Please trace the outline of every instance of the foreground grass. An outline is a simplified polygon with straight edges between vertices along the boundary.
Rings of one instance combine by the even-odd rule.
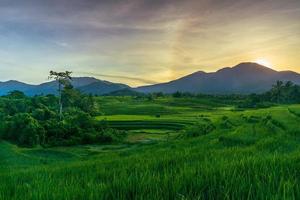
[[[130,126],[133,134],[138,135],[140,131],[145,135],[150,134],[163,135],[167,131],[155,126],[149,125],[155,123],[183,136],[170,140],[156,140],[151,143],[135,143],[101,146],[62,147],[47,149],[38,148],[34,149],[24,149],[5,142],[0,143],[0,199],[136,199],[299,199],[300,195],[300,106],[281,106],[258,110],[232,111],[228,109],[211,110],[197,109],[177,109],[176,113],[168,113],[159,118],[152,117],[153,111],[137,113],[133,116],[126,115],[126,108],[105,117],[108,121]],[[202,120],[209,120],[216,126],[215,130],[208,134],[193,138],[183,137],[184,131],[166,126],[163,122],[167,119],[175,123],[186,125],[186,120],[192,124]],[[168,104],[161,99],[160,105]],[[180,103],[180,108],[184,102]]]
[[[278,148],[285,149],[286,153],[269,152],[268,148],[260,149],[266,142],[254,146],[225,148],[215,143],[214,148],[208,144],[213,138],[198,139],[139,148],[139,151],[133,150],[107,155],[103,155],[94,160],[78,161],[69,163],[38,167],[16,172],[11,170],[1,176],[0,183],[0,199],[225,199],[297,199],[300,194],[299,169],[300,165],[300,155],[298,150],[289,151],[289,146],[282,143],[282,136],[271,140],[279,145]]]

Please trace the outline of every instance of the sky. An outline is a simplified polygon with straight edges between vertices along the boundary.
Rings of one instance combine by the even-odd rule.
[[[241,62],[258,61],[265,63],[276,70],[292,70],[300,73],[300,0],[42,0],[0,0],[0,82],[13,79],[35,84],[47,81],[49,70],[63,71],[67,70],[72,71],[74,76],[92,76],[104,80],[126,83],[132,86],[137,86],[169,81],[196,71],[212,72],[224,67],[233,66]]]

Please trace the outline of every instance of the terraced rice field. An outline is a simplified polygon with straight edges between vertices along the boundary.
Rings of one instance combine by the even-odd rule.
[[[264,109],[250,109],[246,110],[236,109],[231,105],[226,105],[203,100],[191,99],[179,100],[167,98],[157,99],[153,101],[139,100],[129,97],[99,97],[100,106],[104,107],[102,116],[96,116],[97,121],[111,127],[128,131],[128,135],[123,143],[104,145],[88,145],[68,147],[43,148],[39,147],[31,149],[21,148],[6,142],[0,142],[0,199],[112,199],[290,199],[298,199],[300,195],[300,105],[282,105]]]

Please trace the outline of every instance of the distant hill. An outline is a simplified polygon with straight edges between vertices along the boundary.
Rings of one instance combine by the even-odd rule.
[[[127,88],[123,89],[115,91],[105,94],[105,96],[142,96],[146,95],[144,93],[138,92],[131,88]]]
[[[139,93],[149,93],[156,92],[173,93],[177,91],[194,93],[217,94],[230,94],[234,93],[239,94],[260,93],[269,90],[277,80],[286,81],[291,81],[296,84],[300,84],[300,74],[290,71],[277,71],[255,63],[248,62],[239,64],[233,67],[226,67],[217,71],[217,72],[208,73],[200,71],[194,73],[170,82],[135,88],[131,88],[127,85],[119,83],[114,83],[90,77],[74,77],[72,81],[72,85],[84,93],[99,95],[109,94],[113,96],[120,96],[131,95],[135,96]],[[0,82],[0,95],[4,95],[13,90],[19,90],[30,96],[44,94],[57,94],[58,83],[55,81],[46,82],[39,85],[32,85],[12,80],[10,81]]]
[[[112,83],[107,81],[99,81],[99,80],[97,81],[89,84],[77,88],[84,93],[99,95],[101,95],[124,89],[130,88],[128,85],[116,83]]]
[[[225,94],[238,93],[243,94],[256,93],[260,93],[269,90],[272,86],[277,80],[287,81],[291,81],[297,84],[300,84],[300,74],[290,71],[277,71],[255,63],[248,62],[239,64],[233,67],[227,67],[212,73],[208,73],[201,71],[194,73],[176,80],[165,83],[139,87],[134,90],[141,92],[147,93],[156,92],[173,93],[177,91],[197,93],[218,94]]]
[[[11,81],[1,82],[0,83],[0,95],[4,95],[11,91],[17,90],[22,91],[30,90],[30,89],[34,88],[34,85],[32,85],[28,84],[13,80],[9,80]]]
[[[114,83],[106,81],[99,80],[91,77],[74,77],[71,82],[74,87],[80,90],[84,93],[91,94],[97,94],[99,95],[119,90],[126,88],[130,88],[130,87],[124,84]],[[0,82],[0,95],[5,95],[11,91],[16,90],[18,90],[24,92],[25,94],[30,96],[44,94],[57,94],[58,86],[58,82],[56,81],[52,81],[44,83],[37,85],[32,85],[16,81],[8,81],[4,82]]]

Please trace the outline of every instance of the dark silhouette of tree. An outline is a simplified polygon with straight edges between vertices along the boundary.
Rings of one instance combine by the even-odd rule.
[[[293,82],[289,81],[288,80],[285,84],[285,88],[289,89],[294,85]]]
[[[69,71],[61,72],[50,71],[49,79],[53,79],[57,81],[58,81],[58,85],[59,99],[59,115],[61,120],[62,118],[63,107],[62,98],[62,86],[64,87],[71,84],[70,81],[70,80],[72,80],[71,74],[73,73]]]
[[[283,87],[284,85],[282,81],[278,81],[272,86],[271,93],[273,98],[275,98],[276,102],[279,103],[282,96],[283,91]]]
[[[178,91],[174,93],[171,95],[175,98],[179,98],[183,96],[184,95],[180,92]]]
[[[284,103],[288,103],[292,102],[294,98],[293,99],[294,92],[295,91],[294,88],[295,88],[293,83],[290,81],[288,81],[284,84],[283,89],[283,95],[282,93],[284,100],[283,98]]]

